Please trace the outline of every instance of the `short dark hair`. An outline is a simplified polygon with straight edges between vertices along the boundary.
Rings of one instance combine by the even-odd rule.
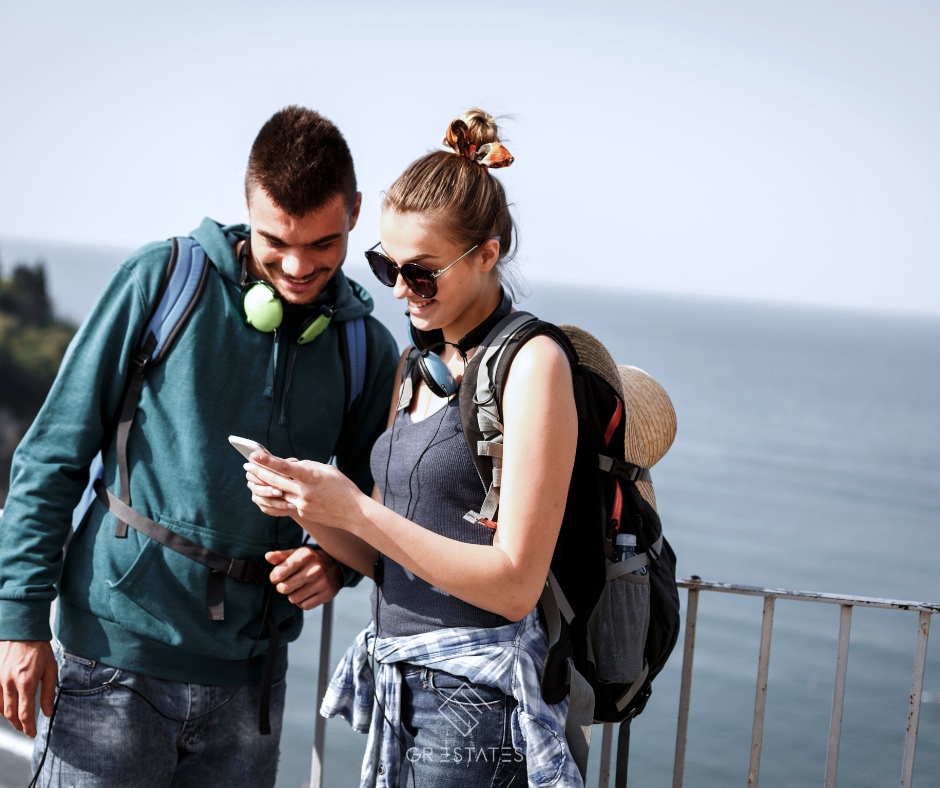
[[[355,203],[357,188],[353,162],[347,143],[335,125],[315,111],[297,106],[288,106],[273,115],[260,130],[251,148],[245,179],[246,198],[257,185],[262,188],[276,205],[294,217],[302,217],[326,204],[337,194],[343,194],[351,211]]]

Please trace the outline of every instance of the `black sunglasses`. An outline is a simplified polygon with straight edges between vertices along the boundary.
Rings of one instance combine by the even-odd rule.
[[[476,249],[478,245],[474,246],[446,267],[439,270],[432,270],[415,263],[409,263],[399,266],[381,252],[375,251],[381,244],[381,241],[364,253],[371,269],[380,282],[389,287],[394,287],[399,274],[413,293],[423,298],[433,298],[437,293],[437,286],[436,279]]]

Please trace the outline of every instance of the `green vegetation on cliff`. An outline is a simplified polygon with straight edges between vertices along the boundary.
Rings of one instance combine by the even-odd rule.
[[[69,323],[55,319],[46,289],[44,268],[40,262],[33,266],[16,265],[9,280],[0,275],[0,381],[0,407],[5,407],[19,417],[32,418],[39,409],[53,381],[68,344],[75,332],[75,327]]]
[[[55,318],[46,288],[45,272],[41,262],[32,266],[21,264],[15,266],[9,279],[5,278],[0,268],[0,507],[5,496],[12,452],[41,406],[52,384],[68,344],[75,332],[74,325]]]

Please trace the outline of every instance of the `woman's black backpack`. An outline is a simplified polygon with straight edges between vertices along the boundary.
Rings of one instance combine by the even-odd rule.
[[[549,634],[550,648],[540,683],[544,700],[554,704],[570,696],[567,738],[584,776],[592,722],[623,723],[618,758],[618,785],[625,785],[628,723],[644,709],[652,690],[652,681],[664,666],[677,641],[680,623],[674,552],[664,537],[657,511],[641,493],[638,484],[652,498],[649,470],[625,456],[631,425],[629,395],[625,404],[611,378],[619,373],[603,346],[583,330],[541,322],[528,313],[514,312],[497,325],[475,353],[465,373],[459,392],[462,428],[488,494],[479,512],[468,512],[467,520],[494,522],[497,518],[501,457],[502,429],[501,400],[505,378],[516,352],[532,336],[548,333],[565,350],[571,365],[579,423],[576,457],[564,517],[540,609]],[[612,540],[619,531],[636,535],[636,556],[615,564],[610,562]],[[626,367],[656,388],[668,407],[672,430],[661,449],[664,454],[675,433],[674,410],[657,383],[640,371]]]

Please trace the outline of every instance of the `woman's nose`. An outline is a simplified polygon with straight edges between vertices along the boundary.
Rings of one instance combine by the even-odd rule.
[[[398,299],[403,299],[408,297],[412,292],[398,271],[393,289],[393,296]]]

